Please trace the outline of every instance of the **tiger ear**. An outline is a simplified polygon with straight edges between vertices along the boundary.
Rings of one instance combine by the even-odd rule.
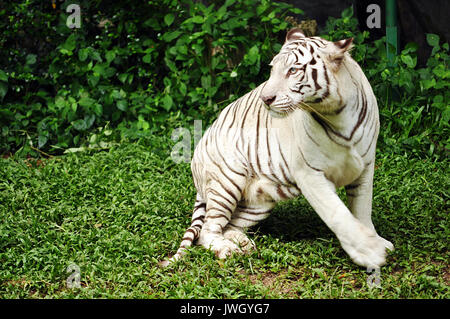
[[[298,40],[305,37],[304,33],[303,32],[300,28],[294,28],[290,30],[289,30],[286,36],[285,42],[289,42],[293,41]]]
[[[331,46],[332,46],[331,51],[328,55],[329,62],[331,63],[332,67],[335,71],[337,71],[341,65],[345,57],[345,53],[352,49],[353,47],[353,38],[347,38],[349,39],[344,39],[339,41],[333,42]]]

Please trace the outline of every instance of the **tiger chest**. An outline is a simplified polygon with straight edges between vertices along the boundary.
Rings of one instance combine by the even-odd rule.
[[[326,161],[326,165],[324,167],[324,173],[327,178],[334,183],[336,187],[344,186],[350,184],[360,176],[364,168],[364,164],[362,158],[356,152],[354,149],[350,149],[343,152],[334,154],[335,160],[330,160]]]
[[[326,178],[335,184],[336,188],[350,184],[360,176],[364,169],[364,162],[362,158],[355,148],[351,146],[337,144],[324,138],[319,145],[305,139],[299,149],[304,151],[299,155],[299,159],[310,169],[323,172]]]

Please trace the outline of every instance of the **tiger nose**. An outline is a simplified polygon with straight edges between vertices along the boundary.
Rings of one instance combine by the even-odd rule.
[[[269,106],[275,101],[276,97],[276,95],[271,95],[267,96],[261,96],[261,98],[265,104]]]

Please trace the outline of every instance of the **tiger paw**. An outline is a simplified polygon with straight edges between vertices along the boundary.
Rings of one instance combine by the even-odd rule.
[[[220,240],[216,240],[210,248],[215,254],[219,259],[225,259],[229,257],[234,253],[238,253],[242,254],[243,252],[239,247],[238,245],[227,239],[224,239]]]
[[[230,229],[224,232],[224,237],[234,243],[237,244],[244,253],[248,253],[251,251],[256,249],[256,247],[253,241],[248,238],[242,231]]]
[[[355,263],[361,266],[374,268],[378,268],[385,264],[386,262],[387,249],[392,251],[394,248],[390,242],[381,237],[374,231],[362,226],[360,229],[361,231],[357,237],[349,240],[341,240],[341,245]]]
[[[385,239],[380,236],[377,237],[383,242],[383,243],[386,249],[392,252],[395,250],[394,245],[389,241]]]

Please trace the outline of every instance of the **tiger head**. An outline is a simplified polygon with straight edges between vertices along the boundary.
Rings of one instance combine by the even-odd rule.
[[[260,97],[273,117],[283,117],[298,108],[304,108],[305,104],[324,114],[329,114],[338,111],[342,106],[342,97],[338,89],[338,80],[337,76],[344,63],[345,59],[350,59],[349,50],[352,46],[353,38],[332,42],[323,39],[319,37],[305,37],[301,29],[295,28],[287,33],[286,40],[279,53],[275,56],[270,64],[272,68],[270,77],[265,84]]]

